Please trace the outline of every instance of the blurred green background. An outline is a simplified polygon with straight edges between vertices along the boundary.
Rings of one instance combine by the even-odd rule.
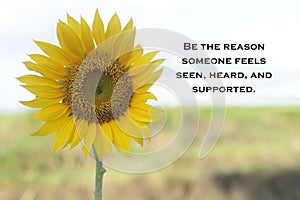
[[[167,199],[178,200],[186,199],[221,200],[271,200],[300,199],[300,137],[298,133],[300,129],[300,107],[227,107],[227,113],[222,136],[213,150],[205,159],[199,160],[198,156],[200,145],[209,125],[211,111],[210,107],[200,107],[200,124],[198,136],[189,150],[176,162],[167,168],[148,174],[137,175],[121,173],[108,168],[104,180],[104,199],[141,199],[150,200],[154,199],[163,200]],[[0,200],[13,200],[17,199],[26,200],[40,199],[44,200],[61,199],[93,199],[94,169],[94,162],[91,158],[85,159],[79,147],[71,151],[64,150],[56,154],[52,154],[52,148],[53,136],[43,137],[33,137],[29,135],[40,126],[40,122],[31,120],[32,113],[22,113],[0,114],[0,138],[1,142],[0,151]],[[172,132],[178,121],[177,117],[169,117],[167,121],[167,136],[174,137]],[[168,116],[176,116],[177,108],[167,108]],[[190,117],[196,116],[195,108],[189,108]]]

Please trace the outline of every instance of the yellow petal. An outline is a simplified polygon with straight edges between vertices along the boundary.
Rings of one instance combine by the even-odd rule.
[[[128,118],[132,121],[134,125],[138,127],[142,133],[146,136],[148,140],[151,140],[151,134],[149,129],[147,125],[148,124],[147,122],[143,122],[136,120],[130,116],[129,111],[128,113]]]
[[[72,138],[71,145],[70,149],[75,148],[73,147],[77,146],[77,144],[81,141],[81,137],[80,139],[77,129],[75,127],[74,133],[73,140]]]
[[[63,114],[67,112],[68,109],[70,109],[70,106],[68,105],[59,103],[59,104],[50,105],[41,109],[41,110],[37,112],[33,115],[33,119],[42,120],[46,121],[49,120],[53,120],[57,119],[63,115]]]
[[[64,121],[64,125],[59,128],[55,136],[53,146],[53,151],[54,153],[63,148],[67,142],[71,134],[73,133],[74,129],[74,119],[73,117],[69,117]]]
[[[158,121],[160,120],[162,115],[164,112],[162,110],[152,107],[149,111],[149,112],[152,122]]]
[[[164,112],[163,110],[159,109],[149,105],[142,103],[138,103],[140,104],[131,104],[132,108],[137,109],[143,110],[145,112],[149,113],[150,116],[152,121],[158,121],[161,117]]]
[[[130,116],[134,119],[138,121],[145,122],[151,122],[154,120],[152,120],[150,115],[149,112],[147,112],[137,108],[129,107],[128,111],[129,111]]]
[[[134,124],[134,125],[138,127],[142,133],[148,137],[152,136],[150,134],[150,132],[148,128],[148,124],[151,122],[146,122],[138,120],[137,120],[131,116],[130,115],[129,111],[128,110],[128,115],[131,117],[129,117]],[[146,131],[143,130],[146,129]]]
[[[107,57],[107,55],[112,58],[115,59],[117,59],[119,48],[115,48],[117,44],[118,36],[120,35],[115,35],[117,36],[111,37],[109,38],[104,41],[99,45],[97,49],[101,57]]]
[[[74,58],[78,63],[84,59],[84,53],[83,49],[82,44],[78,36],[68,25],[61,21],[59,21],[57,25],[57,33],[58,39],[62,48],[67,50],[67,51],[71,53],[72,54],[68,54],[75,57]]]
[[[125,53],[122,55],[120,55],[118,59],[120,63],[120,65],[124,66],[124,68],[127,68],[131,63],[128,62],[129,58],[131,58],[132,52],[132,51]]]
[[[20,103],[26,106],[34,108],[40,108],[48,106],[52,104],[55,104],[60,102],[61,100],[61,98],[53,99],[45,99],[38,97],[34,99],[29,101],[20,101]]]
[[[138,66],[146,64],[151,62],[151,61],[158,52],[159,51],[155,51],[148,53],[144,55],[141,57],[140,57],[136,60],[135,61],[132,67],[130,68],[134,68]]]
[[[111,154],[112,154],[112,145],[103,134],[103,132],[102,134],[100,130],[99,132],[97,132],[95,139],[94,144],[98,158],[98,160],[102,160],[105,153],[107,152]],[[100,128],[99,126],[98,128]]]
[[[94,19],[92,27],[92,31],[93,33],[94,39],[97,45],[104,41],[105,39],[105,35],[104,26],[99,14],[98,9],[97,9],[95,13]]]
[[[85,145],[82,146],[82,151],[86,158],[87,158],[89,154],[89,150],[85,147]]]
[[[26,66],[28,70],[32,70],[39,73],[45,77],[55,80],[65,80],[66,78],[66,76],[60,74],[53,70],[32,62],[27,61],[23,63],[26,65]]]
[[[81,32],[82,30],[81,34],[82,40],[85,47],[86,53],[87,54],[94,49],[95,45],[94,47],[93,37],[92,39],[92,33],[88,24],[81,16]]]
[[[136,108],[142,109],[143,110],[149,112],[149,110],[153,107],[149,105],[144,103],[140,103],[136,104],[138,103],[134,104],[135,103],[131,104],[131,107]]]
[[[150,115],[155,116],[160,116],[164,114],[164,111],[161,109],[151,106],[150,111]]]
[[[70,113],[70,111],[69,111],[65,113],[59,118],[60,119],[50,121],[46,121],[43,125],[42,127],[41,127],[36,131],[32,134],[30,135],[35,136],[46,136],[51,134],[57,131],[63,124],[65,120]]]
[[[113,134],[113,142],[118,150],[119,150],[124,153],[128,153],[130,149],[130,137],[128,135],[121,131],[121,130],[116,123],[113,120],[109,122],[110,127]]]
[[[39,47],[40,49],[46,53],[49,57],[53,59],[62,66],[70,66],[70,62],[71,63],[63,50],[59,47],[55,45],[48,43],[40,41],[35,41],[35,42]]]
[[[139,66],[135,68],[129,68],[131,69],[127,72],[129,76],[139,76],[141,77],[146,75],[144,74],[152,74],[157,67],[157,65],[149,63],[147,64],[146,64]]]
[[[68,75],[69,73],[63,66],[57,63],[57,62],[50,58],[39,54],[30,54],[29,57],[34,61],[45,68],[46,69],[52,71],[52,72],[64,77]]]
[[[129,31],[123,32],[120,34],[118,36],[116,43],[114,47],[114,51],[118,51],[115,54],[116,57],[118,58],[123,55],[127,53],[132,52],[133,48],[134,48],[134,44],[136,31],[135,29]]]
[[[128,53],[125,54],[121,56],[119,60],[120,60],[121,66],[122,64],[125,68],[129,66],[137,59],[143,54],[143,49],[139,46],[137,46],[132,52]]]
[[[74,137],[75,130],[74,117],[73,119],[73,123],[72,130],[68,136],[68,137],[65,144],[64,144],[63,148],[65,148],[69,143],[70,145]]]
[[[115,35],[121,32],[121,24],[118,16],[116,15],[118,14],[114,14],[110,20],[108,24],[107,29],[105,36],[106,39],[110,38],[110,37]]]
[[[33,136],[46,136],[54,133],[57,129],[57,124],[56,122],[58,121],[46,121],[38,130],[31,134]]]
[[[146,84],[138,88],[133,92],[135,93],[146,93],[153,84]]]
[[[142,146],[143,146],[144,142],[144,139],[142,138],[132,137],[134,140],[135,141]]]
[[[126,114],[126,115],[129,120],[134,124],[134,126],[138,127],[138,128],[142,134],[143,134],[148,138],[146,139],[151,140],[151,136],[150,131],[147,125],[149,123],[139,121],[134,119],[133,117],[132,119],[132,115],[131,117],[128,110]],[[135,140],[139,143],[141,141],[137,140]],[[144,139],[142,138],[136,138],[139,139]]]
[[[100,160],[102,160],[105,153],[103,141],[104,137],[103,136],[99,134],[98,136],[97,134],[95,140],[94,145],[97,155],[98,160],[102,161]]]
[[[136,120],[130,116],[131,119],[136,126],[140,128],[138,129],[141,129],[142,131],[142,129],[147,127],[149,123],[147,122],[143,122]],[[128,113],[129,115],[129,112]]]
[[[65,95],[65,92],[52,87],[46,86],[34,86],[22,85],[22,87],[23,87],[32,93],[39,97],[49,99],[55,99],[66,96]]]
[[[153,64],[157,65],[157,66],[162,64],[166,59],[157,59],[157,60],[150,62]]]
[[[149,128],[146,126],[140,128],[144,135],[145,134],[147,136],[148,140],[151,140],[151,134]],[[138,124],[142,122],[137,122]]]
[[[138,128],[128,116],[120,116],[118,121],[117,119],[116,122],[119,127],[123,132],[132,137],[141,138],[143,138],[139,128]]]
[[[84,145],[85,147],[88,152],[89,153],[95,138],[97,131],[98,130],[96,126],[98,125],[95,123],[90,123],[88,126],[88,132],[85,137],[84,140]]]
[[[32,86],[40,85],[41,86],[48,86],[56,88],[60,88],[64,86],[64,84],[60,82],[55,81],[51,79],[34,75],[25,75],[18,78],[17,79],[21,82],[25,83]]]
[[[134,93],[131,99],[131,103],[130,104],[144,103],[148,100],[152,99],[153,100],[157,100],[157,99],[154,94],[151,93],[151,92],[148,92],[144,93]]]
[[[113,137],[111,129],[108,123],[103,123],[101,126],[102,133],[104,134],[107,139],[111,142],[113,142]]]
[[[142,76],[136,76],[132,77],[133,89],[135,90],[140,87],[144,85],[152,84],[160,77],[162,73],[162,69],[161,69],[157,71],[147,76],[148,77]]]
[[[82,119],[81,119],[77,121],[76,122],[76,127],[78,134],[78,135],[82,140],[85,137],[88,131],[88,122],[86,120]]]
[[[131,76],[147,74],[151,74],[155,69],[165,61],[165,59],[160,59],[153,61],[134,67],[135,66],[131,66],[129,71],[128,72],[129,75]]]
[[[76,21],[78,20],[76,20],[68,14],[67,15],[67,20],[68,24],[71,28],[77,35],[79,38],[81,35],[81,25]]]
[[[133,29],[133,22],[132,17],[125,26],[123,30],[123,31],[127,31]]]

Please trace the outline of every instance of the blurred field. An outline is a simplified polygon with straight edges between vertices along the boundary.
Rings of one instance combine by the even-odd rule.
[[[200,107],[201,118],[198,136],[190,149],[179,160],[169,167],[150,174],[139,175],[125,174],[109,169],[105,175],[104,192],[104,199],[128,199],[163,200],[167,199],[176,200],[245,200],[273,200],[300,199],[300,107],[267,108],[263,107],[231,107],[227,108],[227,115],[221,138],[212,152],[203,160],[198,159],[200,144],[208,126],[211,113],[209,108]],[[0,114],[0,138],[1,142],[0,151],[0,200],[31,200],[35,199],[48,200],[57,199],[86,200],[93,199],[94,169],[94,161],[90,158],[86,160],[78,148],[70,152],[66,150],[52,155],[52,145],[53,137],[33,137],[29,134],[37,129],[41,122],[30,120],[32,113],[22,113],[18,114]],[[168,108],[168,115],[166,140],[175,136],[171,133],[175,128],[178,121],[176,108]],[[195,118],[195,108],[189,108],[189,121],[193,122]]]

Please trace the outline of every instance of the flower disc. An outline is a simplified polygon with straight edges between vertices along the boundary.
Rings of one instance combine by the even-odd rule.
[[[71,104],[73,113],[77,118],[86,120],[89,122],[95,122],[100,124],[107,123],[113,120],[119,119],[120,116],[124,115],[128,108],[133,91],[130,77],[125,74],[126,72],[123,66],[122,67],[118,61],[111,61],[107,58],[103,59],[98,55],[91,58],[86,58],[82,63],[82,64],[72,71],[66,85],[67,97],[64,102]]]

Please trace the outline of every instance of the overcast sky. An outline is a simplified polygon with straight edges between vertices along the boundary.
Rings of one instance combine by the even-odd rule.
[[[81,15],[91,24],[94,15],[95,9],[98,8],[105,24],[116,11],[124,25],[132,17],[137,28],[160,28],[172,30],[185,35],[198,43],[266,43],[266,50],[262,53],[254,56],[265,56],[269,63],[260,69],[273,72],[273,79],[269,81],[258,81],[254,83],[258,92],[254,95],[226,95],[226,104],[233,105],[240,104],[244,105],[263,104],[290,105],[300,103],[300,68],[298,59],[300,53],[299,49],[300,43],[300,5],[297,0],[277,1],[269,1],[255,0],[251,1],[233,0],[194,1],[188,0],[183,1],[175,0],[153,0],[149,1],[135,0],[90,0],[86,1],[80,0],[31,0],[21,1],[13,0],[7,1],[1,0],[0,15],[0,58],[1,62],[0,85],[1,100],[0,111],[17,111],[25,108],[16,101],[32,99],[32,95],[20,86],[15,77],[28,73],[22,62],[29,59],[25,54],[42,52],[33,43],[32,38],[57,44],[56,33],[56,24],[58,19],[66,20],[66,12],[78,19]],[[218,70],[230,71],[235,70],[245,70],[252,71],[251,66],[218,66]],[[226,54],[208,51],[208,56],[229,56],[234,54]],[[209,101],[209,95],[204,95],[197,98],[203,103]],[[161,102],[167,102],[167,96],[160,95]],[[175,64],[167,61],[166,65]],[[241,54],[241,56],[249,56],[249,54]],[[225,85],[231,83],[225,81]]]

